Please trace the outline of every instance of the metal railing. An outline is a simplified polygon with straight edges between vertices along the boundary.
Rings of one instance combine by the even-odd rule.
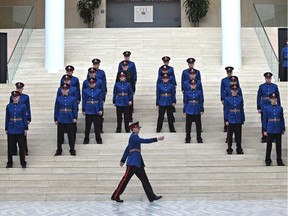
[[[267,32],[271,26],[276,29],[280,27],[287,27],[287,4],[283,5],[275,4],[253,4],[254,12],[254,25],[256,33],[262,48],[265,55],[270,68],[274,75],[275,80],[279,82],[279,58],[276,51],[278,48],[272,45],[271,40],[273,40],[273,35],[270,39]]]
[[[12,52],[7,63],[8,72],[7,81],[9,83],[11,83],[14,77],[22,57],[24,51],[29,40],[33,30],[34,18],[34,6],[32,6],[26,15],[25,13],[24,16],[26,16],[26,20],[23,26],[20,34]]]

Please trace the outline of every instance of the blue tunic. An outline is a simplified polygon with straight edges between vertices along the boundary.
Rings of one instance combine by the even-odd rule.
[[[20,95],[20,99],[19,102],[25,105],[26,105],[27,115],[27,119],[30,123],[31,121],[31,116],[30,101],[29,96],[26,94],[21,93]],[[13,99],[11,95],[10,98],[10,103],[13,103]]]
[[[270,105],[272,104],[268,105],[263,108],[263,128],[267,133],[276,134],[282,134],[285,129],[285,124],[284,119],[283,108],[279,105]]]
[[[133,73],[135,84],[137,81],[137,72],[135,63],[129,60],[128,65],[128,69],[126,70],[130,71],[134,72]],[[118,73],[122,71],[122,66],[121,61],[118,66]]]
[[[78,104],[76,98],[68,95],[69,96],[65,96],[61,95],[62,96],[57,97],[55,102],[54,111],[54,121],[56,121],[59,123],[69,124],[74,122],[72,121],[75,119],[77,119],[78,113]]]
[[[278,88],[278,86],[276,84],[272,83],[270,84],[264,83],[260,85],[257,94],[257,109],[263,109],[263,106],[266,106],[270,104],[269,97],[269,95],[273,93],[277,93],[278,95],[278,101],[277,101],[279,105],[281,105],[280,94]]]
[[[187,69],[183,70],[181,78],[181,89],[183,92],[184,88],[183,90],[184,86],[184,82],[187,80],[190,80],[190,76],[189,71],[191,69]],[[196,71],[196,75],[195,79],[198,80],[202,81],[201,80],[201,75],[199,70],[195,69],[194,70]]]
[[[103,83],[105,90],[106,94],[107,92],[107,84],[106,75],[104,71],[105,70],[97,69],[96,72],[96,80],[101,79]],[[90,77],[89,73],[88,71],[86,79],[89,79]],[[86,85],[85,89],[87,87]],[[84,87],[84,82],[83,85]],[[83,91],[83,86],[82,89]]]
[[[220,93],[221,101],[225,99],[224,93],[225,95],[225,90],[228,88],[230,88],[230,81],[228,76],[226,77],[221,80]],[[237,80],[237,84],[238,88],[240,88],[240,84],[239,80]]]
[[[16,103],[9,103],[6,107],[5,129],[5,131],[9,134],[24,134],[25,130],[28,130],[27,111],[26,106],[20,102]]]
[[[96,88],[101,90],[102,94],[102,98],[105,103],[107,90],[104,83],[101,79],[96,79],[96,84],[95,86]],[[82,98],[83,96],[83,92],[86,88],[90,88],[88,79],[87,79],[83,82],[82,89]]]
[[[74,76],[72,76],[70,82],[70,86],[74,86],[77,90],[78,100],[81,101],[80,87],[80,83],[78,78]],[[60,87],[64,82],[64,81],[62,78],[60,81]]]
[[[141,152],[136,151],[130,152],[130,150],[135,149],[139,149],[137,150],[141,151],[141,143],[150,143],[159,141],[157,139],[157,138],[144,139],[139,137],[138,134],[134,133],[133,132],[130,136],[128,144],[121,159],[121,163],[122,161],[124,164],[127,159],[126,165],[129,166],[136,166],[140,168],[140,167],[145,166],[141,153]]]
[[[168,75],[170,76],[174,76],[175,78],[174,69],[172,66],[169,66],[168,69]],[[162,71],[161,67],[163,66],[159,67],[158,72],[158,77],[161,76],[162,76]]]
[[[202,96],[202,92],[196,89],[194,90],[195,89],[191,90],[185,91],[184,96],[184,106],[183,113],[185,113],[191,115],[198,115],[202,112],[204,112],[203,100]]]
[[[229,122],[229,124],[243,124],[245,120],[244,107],[243,100],[241,96],[237,95],[238,96],[229,96],[225,98],[224,107],[224,118],[226,122]]]
[[[175,85],[174,85],[170,83],[164,84],[166,83],[161,83],[156,86],[156,105],[159,106],[172,106],[173,103],[176,103],[176,98]]]
[[[282,48],[282,54],[283,62],[282,67],[288,67],[288,45],[286,45],[286,46]]]
[[[100,89],[94,88],[90,88],[90,87],[83,90],[83,96],[82,107],[82,111],[89,115],[98,115],[100,110],[101,112],[103,109],[103,100],[102,95],[103,97],[103,93]]]
[[[129,101],[132,101],[133,99],[133,93],[132,88],[129,82],[117,82],[116,84],[115,82],[113,93],[113,104],[115,104],[117,106],[124,107],[129,106]]]

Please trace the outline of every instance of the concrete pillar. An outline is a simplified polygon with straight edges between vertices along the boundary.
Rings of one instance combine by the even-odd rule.
[[[226,66],[232,66],[236,69],[242,68],[242,64],[241,41],[241,5],[240,0],[221,0],[221,17],[222,39],[222,65],[225,69]]]
[[[58,72],[58,70],[64,68],[64,41],[65,19],[65,0],[45,0],[45,67],[48,73]]]

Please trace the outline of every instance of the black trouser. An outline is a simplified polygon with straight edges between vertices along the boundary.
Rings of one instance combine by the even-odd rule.
[[[195,122],[196,126],[197,140],[201,138],[201,116],[200,114],[196,115],[191,115],[187,114],[186,117],[186,140],[191,140],[191,130],[192,122]]]
[[[282,68],[282,72],[280,69],[280,77],[279,75],[280,81],[287,81],[287,79],[288,73],[287,75],[288,71],[288,67],[282,67],[281,70]]]
[[[130,109],[131,106],[127,106],[123,107],[119,106],[116,106],[117,122],[117,129],[115,130],[120,131],[121,131],[122,125],[122,113],[124,116],[124,122],[125,130],[128,131],[129,131],[129,121],[131,116],[130,115],[131,110]]]
[[[58,123],[57,128],[57,151],[61,153],[62,151],[62,145],[64,141],[64,133],[66,132],[68,136],[68,140],[70,148],[70,152],[75,150],[75,137],[74,139],[75,131],[75,124],[73,123]]]
[[[129,107],[129,120],[132,120],[133,119],[134,107],[134,99],[132,99],[132,103]]]
[[[173,106],[159,106],[158,118],[157,125],[157,131],[161,131],[163,124],[164,116],[166,111],[167,111],[167,115],[169,128],[170,131],[174,131],[175,130],[173,120]]]
[[[103,127],[104,117],[103,118],[104,114],[104,109],[102,112],[102,115],[100,115],[100,133],[104,132],[103,131]]]
[[[21,165],[22,165],[26,164],[25,157],[25,135],[23,134],[7,134],[8,159],[7,165],[8,164],[12,165],[13,163],[13,154],[17,145],[18,142],[19,152],[20,161]]]
[[[242,152],[243,150],[241,146],[242,130],[242,124],[230,124],[229,122],[229,126],[227,128],[228,139],[227,141],[228,145],[228,149],[231,149],[232,147],[232,142],[233,132],[235,135],[235,139],[237,150],[237,152]]]
[[[264,134],[263,121],[263,113],[261,109],[261,129],[262,139],[266,138],[266,136]]]
[[[27,135],[24,135],[25,139],[25,154],[28,153],[28,148]],[[17,143],[15,143],[13,151],[13,155],[17,155]]]
[[[95,138],[97,143],[102,142],[102,139],[100,133],[100,116],[95,114],[96,115],[90,115],[86,114],[85,117],[85,136],[84,140],[89,142],[89,136],[92,123],[92,121],[94,126]]]
[[[149,201],[153,201],[156,196],[154,193],[147,176],[145,170],[143,166],[139,168],[140,167],[134,166],[127,166],[125,174],[119,184],[117,188],[114,192],[112,196],[112,199],[115,199],[119,197],[124,191],[127,185],[131,178],[134,174],[138,177],[141,182],[145,192],[149,200]]]
[[[267,139],[266,156],[265,161],[267,162],[271,162],[271,158],[272,142],[275,138],[276,142],[276,148],[277,162],[282,162],[282,156],[281,158],[282,152],[281,148],[282,142],[282,134],[272,134],[268,133]]]

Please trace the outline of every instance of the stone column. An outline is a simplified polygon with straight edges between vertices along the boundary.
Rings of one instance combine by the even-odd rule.
[[[45,67],[48,73],[58,72],[58,70],[64,68],[64,41],[65,19],[65,0],[45,0]]]
[[[222,65],[225,69],[226,66],[232,66],[236,69],[242,68],[242,64],[241,41],[241,5],[240,0],[221,0],[221,18],[222,40]]]

